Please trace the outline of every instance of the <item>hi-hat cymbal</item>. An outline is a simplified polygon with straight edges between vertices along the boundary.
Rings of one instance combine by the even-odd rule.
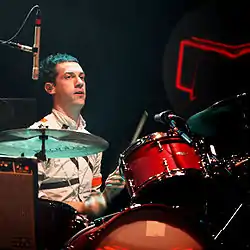
[[[67,130],[47,129],[41,128],[43,129],[20,129],[8,130],[0,132],[0,154],[8,156],[27,157],[34,157],[41,158],[40,156],[48,158],[67,158],[85,156],[95,154],[103,151],[107,149],[109,145],[107,141],[93,134]]]

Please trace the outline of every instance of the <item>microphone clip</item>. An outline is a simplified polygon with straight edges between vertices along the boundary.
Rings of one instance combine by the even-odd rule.
[[[1,41],[0,42],[1,44],[6,45],[12,48],[20,50],[25,52],[32,53],[36,53],[38,52],[38,48],[29,46],[27,45],[25,45],[18,43],[10,41],[9,42]]]
[[[187,125],[186,124],[185,120],[179,116],[175,115],[172,111],[168,110],[168,111],[161,112],[160,114],[156,114],[154,117],[154,119],[156,122],[160,122],[169,126],[172,131],[176,133],[185,140],[188,144],[193,145],[193,140],[183,131],[178,127],[176,121],[177,119],[180,120],[184,121],[185,125]]]

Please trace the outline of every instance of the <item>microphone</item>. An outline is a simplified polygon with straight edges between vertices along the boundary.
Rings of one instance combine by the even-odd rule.
[[[186,141],[190,144],[193,144],[193,140],[183,131],[179,129],[176,125],[175,119],[180,119],[185,122],[185,120],[181,117],[174,114],[173,115],[173,111],[169,110],[167,110],[155,115],[154,118],[154,119],[156,122],[160,122],[164,124],[168,124],[172,129],[174,131],[178,134]]]
[[[1,44],[7,45],[11,47],[12,48],[19,49],[19,50],[31,53],[33,53],[34,50],[33,47],[25,45],[18,43],[13,42],[9,41],[11,42],[1,42]]]
[[[167,110],[155,115],[154,118],[154,119],[156,122],[160,122],[164,124],[169,123],[170,120],[175,118],[183,120],[184,119],[174,114],[173,111],[169,110]]]
[[[33,54],[33,62],[32,75],[32,79],[34,80],[38,80],[39,76],[39,63],[40,45],[41,27],[41,14],[40,9],[38,9],[36,15],[35,28],[34,33],[34,37]]]

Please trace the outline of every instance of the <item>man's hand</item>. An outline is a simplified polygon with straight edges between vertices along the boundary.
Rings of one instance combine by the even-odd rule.
[[[103,192],[103,194],[108,202],[111,202],[113,198],[119,194],[123,189],[125,185],[125,181],[123,177],[121,176],[119,171],[119,167],[117,167],[114,172],[111,173],[108,177],[105,182],[105,188]]]
[[[87,199],[83,202],[65,202],[70,205],[74,208],[80,213],[86,214],[97,217],[102,215],[103,211],[105,210],[107,206],[107,202],[112,202],[112,199],[120,193],[123,189],[125,185],[125,181],[120,174],[119,169],[120,168],[116,168],[116,170],[109,175],[105,182],[105,188],[103,192],[102,193],[96,192],[98,193],[92,193],[88,199]]]

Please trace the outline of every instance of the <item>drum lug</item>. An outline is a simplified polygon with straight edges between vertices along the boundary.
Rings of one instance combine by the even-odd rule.
[[[158,141],[156,141],[157,147],[158,145],[159,152],[162,152],[163,150],[163,148],[160,142]]]
[[[124,159],[124,155],[122,154],[120,154],[120,170],[121,168],[123,171],[123,173],[121,173],[125,176],[127,176],[127,178],[125,178],[125,180],[129,188],[130,195],[133,197],[136,196],[134,181],[132,177],[132,173],[130,169]],[[121,166],[123,167],[122,169]],[[124,174],[125,172],[125,175]]]
[[[132,179],[128,179],[128,184],[131,189],[132,195],[132,197],[136,196],[135,189],[134,180]]]
[[[167,170],[167,174],[171,177],[172,175],[170,170],[169,169],[168,163],[166,159],[167,158],[163,158],[163,165],[166,170]]]
[[[101,228],[96,231],[88,235],[88,239],[92,241],[96,239],[96,237],[98,237],[104,229],[105,228]]]

